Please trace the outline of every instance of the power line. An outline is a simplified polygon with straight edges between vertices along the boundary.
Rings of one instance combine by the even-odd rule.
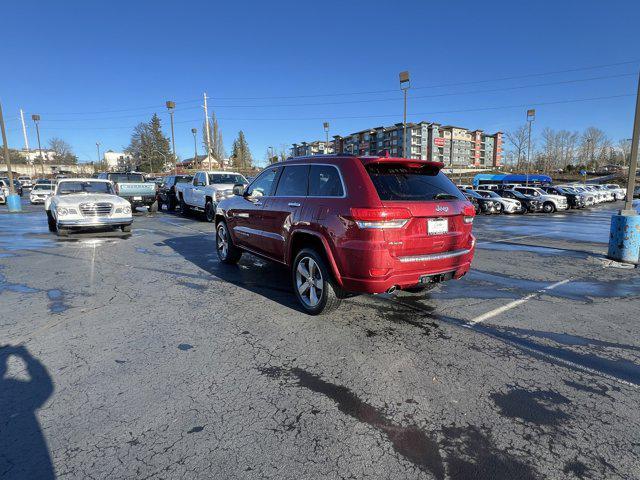
[[[440,88],[496,82],[527,78],[567,73],[634,64],[639,64],[640,60],[629,61],[597,65],[560,70],[525,74],[462,82],[435,84],[422,86],[412,87],[413,90]],[[217,100],[254,100],[277,99],[312,98],[322,97],[379,94],[384,93],[396,93],[398,89],[389,89],[385,90],[378,90],[351,92],[298,95],[272,96],[242,97],[236,97],[214,96],[213,98]],[[109,113],[117,113],[157,109],[161,110],[165,109],[164,105],[159,104],[154,106],[125,108],[119,109],[95,111],[73,112],[44,112],[43,115],[79,115]],[[179,104],[190,104],[200,102],[201,98],[176,101]],[[426,97],[413,97],[416,98],[428,98]]]
[[[502,110],[529,107],[577,103],[629,97],[635,96],[635,93],[624,94],[554,101],[540,102],[532,102],[510,105],[492,106],[461,109],[411,113],[411,117],[453,113],[458,113],[482,111]],[[245,118],[217,117],[221,120],[232,121],[289,121],[312,120],[330,120],[353,119],[380,118],[397,118],[398,114],[387,114],[383,115],[369,115],[335,116],[303,117],[258,118]],[[76,130],[109,130],[132,129],[136,126],[119,126],[117,127],[47,127],[47,130],[59,130],[72,128]],[[174,124],[191,124],[202,121],[202,118],[177,121]]]
[[[565,85],[606,79],[627,77],[631,76],[635,77],[638,74],[634,72],[614,75],[550,82],[492,89],[468,91],[416,96],[411,96],[410,99],[419,99],[471,95],[485,93],[494,93],[540,87],[558,85]],[[399,99],[395,97],[392,98],[331,102],[301,103],[295,104],[274,104],[252,105],[213,105],[212,108],[263,108],[320,106],[375,103],[388,102],[395,102]],[[49,119],[42,121],[46,123],[55,122],[96,121],[129,118],[138,118],[140,114],[126,115],[95,118],[73,119]],[[178,111],[183,111],[199,109],[199,106],[175,109]]]

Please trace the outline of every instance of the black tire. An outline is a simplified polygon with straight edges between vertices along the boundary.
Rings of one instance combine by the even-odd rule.
[[[216,225],[216,234],[215,238],[216,252],[220,261],[223,263],[231,265],[238,263],[242,255],[242,250],[235,246],[228,230],[227,223],[223,220]]]
[[[157,213],[158,209],[158,202],[157,200],[152,203],[153,204],[148,205],[148,212],[151,213]]]
[[[210,223],[214,222],[215,218],[215,212],[216,214],[215,208],[212,201],[208,199],[205,205],[205,216],[206,220]]]
[[[321,315],[327,314],[335,310],[340,306],[343,296],[338,286],[336,285],[331,272],[326,263],[322,255],[312,248],[304,248],[296,256],[291,269],[292,281],[292,285],[296,296],[300,305],[307,314],[314,315]],[[318,282],[322,285],[319,298],[318,295]],[[308,289],[309,293],[309,302],[304,294]],[[305,269],[310,276],[305,277],[302,273]],[[310,266],[309,259],[315,264],[315,268]],[[314,304],[313,297],[317,298],[317,303]],[[298,270],[302,263],[302,272]],[[302,282],[303,277],[307,280]],[[309,283],[310,278],[313,282]],[[303,288],[307,285],[306,290]]]
[[[130,225],[123,225],[119,228],[121,228],[122,232],[127,233],[131,232],[132,228],[132,226]]]
[[[50,232],[56,232],[57,230],[57,224],[50,211],[46,211],[47,214],[48,228]]]
[[[554,213],[556,210],[555,205],[551,202],[545,202],[543,205],[543,212],[548,213]]]
[[[133,204],[131,204],[131,210],[132,214],[135,214],[136,212],[136,206]]]
[[[167,204],[167,211],[171,212],[175,211],[176,203],[175,199],[174,199],[170,197]]]
[[[495,208],[497,214],[501,214],[503,212],[503,208],[502,204],[498,204]]]
[[[184,216],[188,216],[190,212],[190,208],[188,206],[185,202],[183,198],[181,196],[180,201],[180,206],[181,214]]]
[[[157,209],[158,211],[162,211],[162,202],[160,198],[158,196],[157,203]]]
[[[57,227],[57,235],[61,237],[65,237],[69,235],[69,230],[70,229]]]

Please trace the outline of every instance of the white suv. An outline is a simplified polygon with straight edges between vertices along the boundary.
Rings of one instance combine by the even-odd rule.
[[[543,212],[548,213],[552,213],[556,211],[564,210],[568,210],[568,202],[566,196],[549,194],[538,188],[534,187],[517,186],[512,189],[523,194],[531,196],[542,202],[543,206]]]

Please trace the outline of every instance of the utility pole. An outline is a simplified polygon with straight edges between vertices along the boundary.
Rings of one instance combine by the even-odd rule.
[[[209,119],[208,115],[207,96],[206,91],[204,94],[204,106],[203,104],[205,115],[205,124],[206,138],[207,156],[208,168],[211,169],[211,144]]]
[[[528,186],[529,178],[529,174],[531,166],[530,163],[531,139],[532,124],[535,119],[535,109],[528,109],[527,112],[528,131],[527,152],[527,159],[526,186]]]
[[[20,114],[22,126],[24,140],[27,153],[27,157],[29,160],[29,155],[30,151],[29,146],[28,139],[24,117],[24,114],[22,109],[20,109]]]
[[[1,103],[0,106],[0,127],[3,143],[3,154],[5,162],[7,166],[9,182],[9,190],[10,194],[6,200],[10,212],[19,212],[21,209],[21,202],[20,197],[16,194],[13,179],[13,175],[6,134],[4,121]]]
[[[100,142],[96,142],[97,152],[97,163],[99,164],[101,162],[100,157]]]
[[[199,164],[197,149],[197,129],[192,127],[191,132],[193,134],[194,142],[194,163],[197,167]]]
[[[640,139],[640,75],[639,73],[635,113],[627,185],[627,191],[624,209],[619,211],[617,215],[613,215],[611,220],[609,245],[607,257],[617,261],[640,265],[640,216],[633,207],[633,198],[638,160],[638,146]]]
[[[171,128],[172,148],[174,160],[174,164],[173,173],[176,174],[177,164],[177,159],[175,147],[174,124],[174,115],[175,105],[176,105],[174,101],[166,101],[166,106],[169,112]]]
[[[406,119],[407,113],[407,92],[410,87],[410,79],[408,71],[404,71],[399,73],[400,88],[403,92],[404,98],[403,125],[403,158],[411,158],[411,154],[407,155],[407,123]]]
[[[38,114],[32,114],[32,119],[34,122],[36,128],[38,144],[39,154],[41,165],[42,176],[44,177],[45,176],[44,167],[44,159],[42,153],[40,137],[39,128],[40,115]]]

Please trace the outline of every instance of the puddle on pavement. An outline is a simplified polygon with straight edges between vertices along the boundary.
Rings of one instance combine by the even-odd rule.
[[[521,292],[531,293],[539,291],[556,282],[531,280],[475,270],[473,270],[458,282],[447,282],[431,294],[434,299],[447,299],[470,298],[488,299],[503,298],[521,298]],[[585,302],[591,302],[593,298],[609,298],[635,296],[640,296],[640,276],[606,281],[574,280],[550,290],[544,291],[543,295],[556,297]]]
[[[4,291],[9,291],[17,293],[35,293],[39,291],[39,290],[28,286],[24,284],[12,283],[8,283],[5,276],[2,274],[0,274],[0,294]]]
[[[259,369],[262,374],[270,378],[293,379],[298,386],[324,396],[333,401],[340,412],[383,433],[387,438],[396,452],[421,470],[429,473],[437,479],[449,478],[455,480],[461,480],[471,478],[490,478],[498,480],[533,479],[537,477],[536,471],[522,461],[503,451],[497,449],[490,438],[474,426],[454,427],[443,427],[439,441],[437,434],[424,432],[419,426],[412,424],[405,425],[394,422],[382,410],[362,400],[349,388],[326,381],[318,376],[300,368],[286,369],[271,366]],[[287,424],[284,431],[293,431],[292,425]],[[302,414],[299,414],[295,421],[297,424]],[[444,459],[441,453],[447,453]]]
[[[640,346],[611,342],[563,333],[559,333],[547,331],[542,331],[511,327],[501,327],[501,330],[528,337],[534,337],[548,339],[560,344],[572,346],[593,346],[605,348],[615,348],[636,351],[640,351]]]
[[[489,395],[499,409],[501,415],[509,418],[522,420],[528,423],[539,425],[556,425],[568,419],[569,415],[560,408],[560,406],[571,404],[570,400],[557,392],[540,390],[532,391],[520,388],[514,388],[505,393],[493,393]]]
[[[47,295],[49,300],[49,312],[57,314],[62,313],[70,307],[65,302],[65,296],[64,292],[58,289],[52,289],[47,291]]]
[[[177,348],[182,351],[187,351],[193,348],[193,345],[184,343],[182,343],[178,345]]]
[[[478,242],[477,247],[481,249],[499,251],[521,252],[536,253],[545,256],[556,256],[560,255],[564,257],[584,258],[592,254],[588,252],[584,252],[573,250],[555,248],[520,244],[501,242],[497,243],[483,242]]]

